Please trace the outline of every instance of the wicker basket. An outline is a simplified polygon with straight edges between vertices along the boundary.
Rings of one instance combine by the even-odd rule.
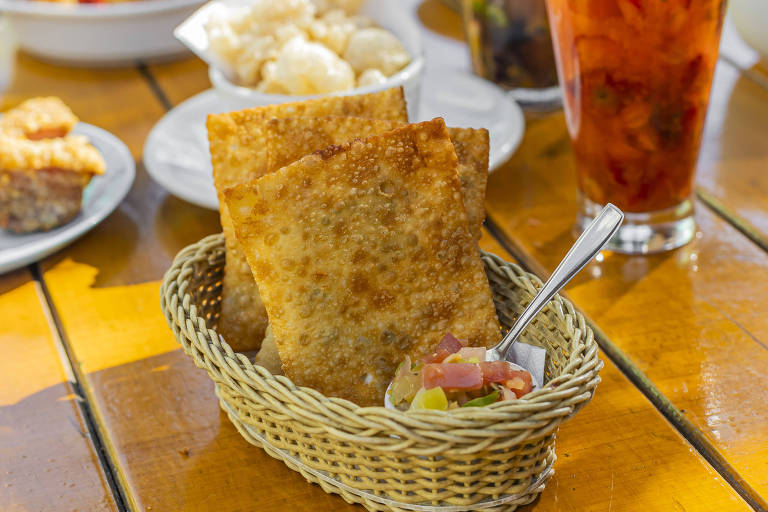
[[[535,500],[552,472],[556,428],[590,400],[599,381],[598,371],[602,366],[591,330],[569,302],[556,296],[524,333],[523,341],[547,348],[546,385],[521,399],[497,403],[487,407],[437,411],[402,412],[378,407],[360,407],[346,400],[327,397],[312,389],[297,386],[284,376],[275,376],[232,349],[212,328],[217,323],[225,249],[223,235],[212,235],[182,250],[166,274],[161,289],[161,306],[170,327],[187,354],[212,377],[221,406],[244,437],[328,492],[337,493],[350,503],[359,503],[371,510],[511,510]],[[507,328],[541,284],[537,278],[489,253],[482,254],[500,321]]]

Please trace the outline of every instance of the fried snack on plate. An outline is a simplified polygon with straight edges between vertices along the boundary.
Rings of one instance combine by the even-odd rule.
[[[71,135],[59,138],[32,141],[17,137],[0,134],[0,227],[16,232],[27,232],[52,229],[73,219],[80,210],[83,190],[94,174],[104,174],[105,163],[100,153],[83,136]]]
[[[401,127],[385,134],[325,148],[260,179],[228,189],[224,195],[238,238],[251,266],[265,304],[285,374],[300,385],[313,387],[328,395],[345,398],[362,405],[381,405],[386,388],[403,356],[415,358],[431,351],[448,331],[476,346],[492,346],[501,337],[490,290],[476,244],[469,233],[456,168],[456,157],[445,124],[439,119]]]
[[[0,119],[0,133],[11,136],[22,137],[33,140],[61,137],[69,133],[79,120],[66,104],[57,97],[39,97],[24,101],[16,107],[5,112]]]
[[[349,115],[407,121],[407,112],[402,88],[394,88],[372,94],[349,96],[332,96],[311,100],[252,108],[236,112],[209,115],[207,121],[208,135],[212,161],[214,183],[218,193],[220,214],[227,254],[222,288],[222,300],[217,330],[236,352],[259,349],[268,318],[246,260],[240,251],[222,195],[223,189],[260,177],[266,173],[267,157],[265,149],[263,125],[267,119],[295,116]]]
[[[267,158],[267,172],[272,172],[312,152],[330,145],[345,143],[355,138],[381,134],[404,124],[395,121],[337,116],[322,116],[320,117],[295,117],[268,120],[264,127]],[[461,185],[463,200],[467,214],[470,232],[475,240],[480,240],[482,224],[485,218],[485,196],[488,171],[489,137],[486,129],[448,128],[458,160],[458,173]]]

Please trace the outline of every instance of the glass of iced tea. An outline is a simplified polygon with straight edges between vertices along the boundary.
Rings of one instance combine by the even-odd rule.
[[[567,125],[572,140],[581,199],[579,224],[585,226],[608,201],[625,211],[626,221],[612,242],[613,250],[630,253],[651,253],[683,246],[694,237],[696,228],[693,218],[692,188],[714,68],[716,64],[725,0],[547,0],[547,4],[559,77],[563,91]]]
[[[524,106],[543,109],[558,108],[562,104],[544,0],[462,0],[462,11],[465,32],[475,73],[511,91],[512,96]]]

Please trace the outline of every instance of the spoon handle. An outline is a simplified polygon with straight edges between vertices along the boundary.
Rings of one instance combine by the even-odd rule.
[[[507,353],[521,333],[556,293],[576,275],[586,264],[592,260],[617,231],[624,217],[621,210],[609,203],[583,232],[551,275],[499,344],[491,350],[493,360],[506,360]]]

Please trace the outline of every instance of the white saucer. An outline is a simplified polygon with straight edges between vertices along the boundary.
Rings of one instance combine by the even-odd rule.
[[[213,184],[205,121],[206,115],[230,110],[215,90],[207,90],[185,101],[167,113],[152,129],[145,143],[143,160],[148,174],[175,196],[205,208],[218,209],[218,202]],[[427,71],[423,79],[418,122],[442,116],[449,126],[488,128],[490,135],[489,167],[491,171],[508,160],[521,141],[524,130],[524,118],[520,108],[509,95],[489,82],[468,74],[445,70],[437,73]]]
[[[79,123],[72,132],[87,136],[91,143],[100,151],[106,162],[106,170],[104,174],[93,178],[84,191],[82,209],[76,218],[64,225],[46,232],[37,232],[26,234],[16,234],[0,229],[0,273],[7,272],[43,258],[78,238],[98,224],[118,206],[129,190],[134,180],[135,168],[133,157],[124,143],[107,131],[85,123]]]

